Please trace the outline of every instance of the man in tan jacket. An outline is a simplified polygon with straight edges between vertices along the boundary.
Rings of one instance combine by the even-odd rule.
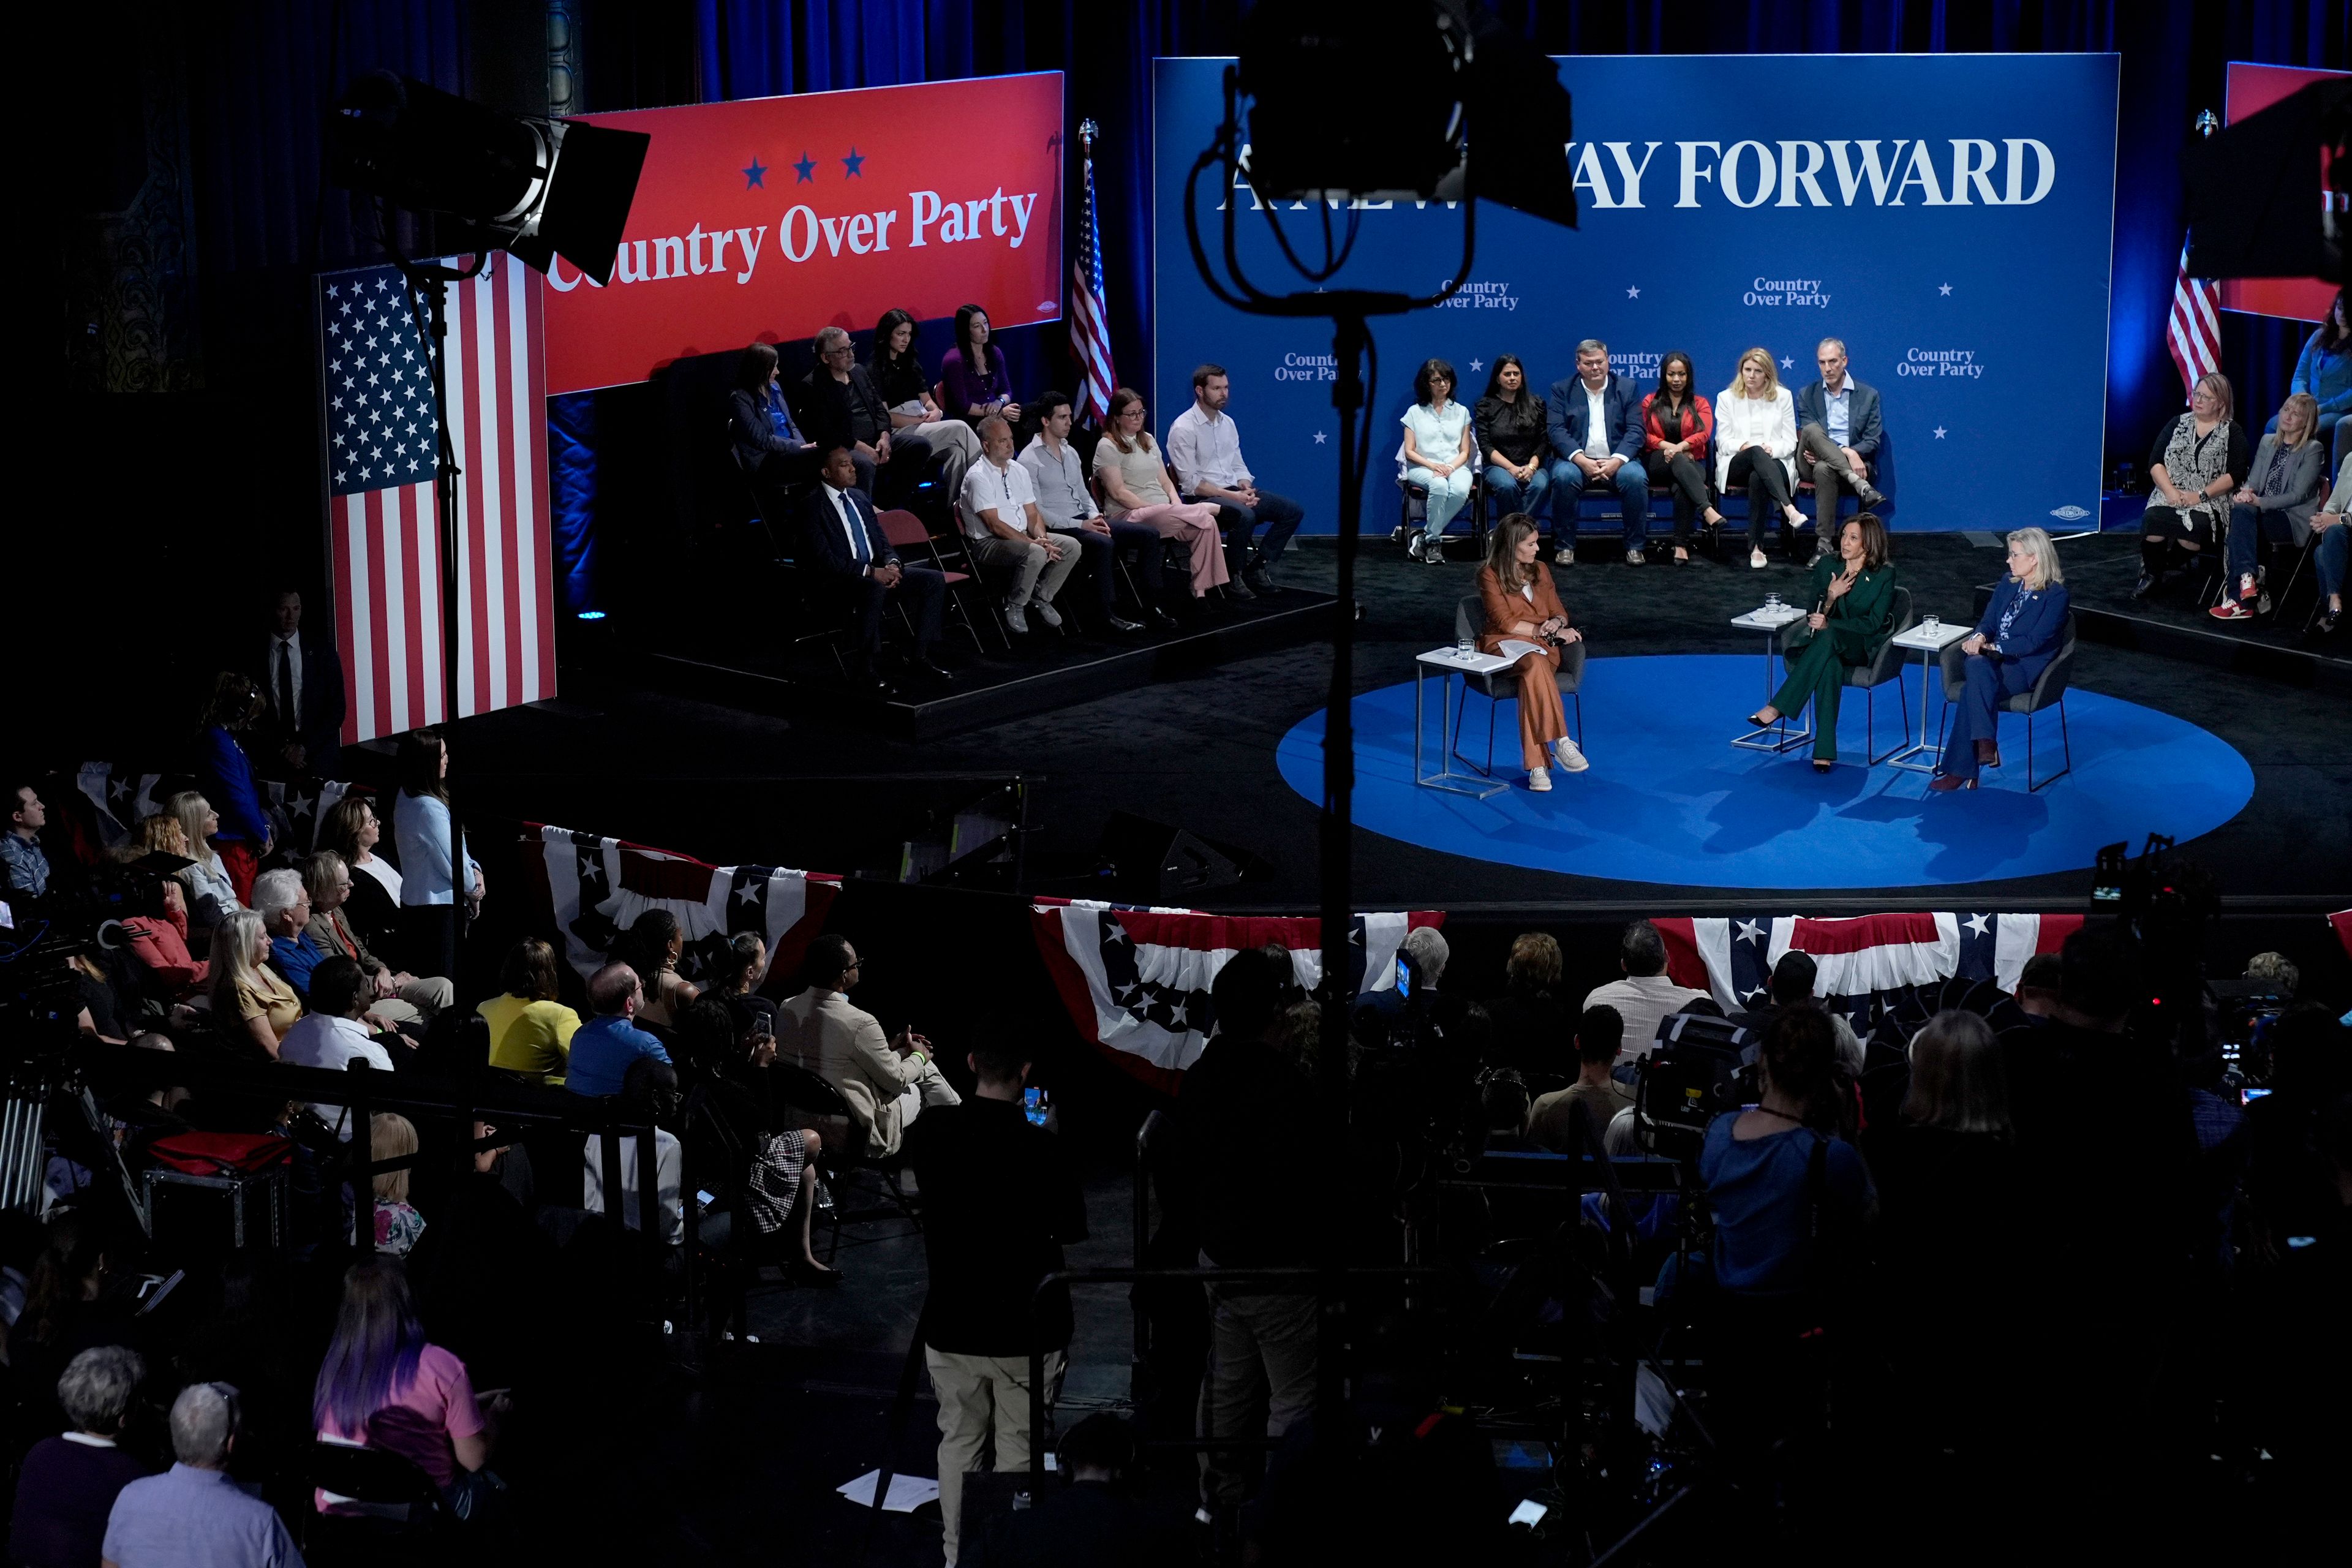
[[[777,1031],[779,1055],[819,1075],[841,1092],[866,1137],[866,1153],[883,1158],[898,1152],[905,1127],[926,1106],[956,1105],[961,1100],[933,1063],[929,1039],[907,1030],[887,1041],[876,1017],[852,1005],[845,993],[857,982],[859,957],[845,938],[827,933],[812,941],[804,963],[811,984],[780,1008]]]

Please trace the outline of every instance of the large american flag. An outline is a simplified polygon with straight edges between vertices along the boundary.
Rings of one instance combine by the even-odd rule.
[[[320,275],[317,280],[322,358],[329,542],[338,644],[352,690],[342,738],[349,744],[446,721],[440,553],[435,487],[438,426],[429,372],[430,349],[420,335],[398,270],[385,266]],[[446,393],[458,468],[458,716],[505,708],[554,695],[555,671],[544,417],[543,333],[540,277],[501,254],[472,279],[447,285]]]
[[[2218,320],[2220,291],[2217,281],[2192,278],[2188,270],[2189,247],[2184,239],[2167,331],[2170,352],[2187,391],[2193,394],[2197,382],[2220,369]]]
[[[1072,355],[1082,367],[1075,411],[1079,419],[1099,426],[1107,420],[1109,398],[1118,383],[1110,348],[1091,156],[1091,137],[1087,138],[1084,160],[1084,212],[1078,252],[1073,265],[1073,296],[1070,314]]]

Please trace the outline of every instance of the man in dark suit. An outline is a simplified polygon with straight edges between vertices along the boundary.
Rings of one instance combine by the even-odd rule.
[[[797,386],[800,425],[823,450],[843,446],[850,449],[859,489],[876,496],[878,469],[888,468],[893,498],[911,490],[933,456],[929,440],[909,430],[894,432],[891,416],[866,367],[856,364],[849,334],[839,327],[826,327],[814,340],[818,363]]]
[[[1797,392],[1794,413],[1799,426],[1798,479],[1813,482],[1816,495],[1816,552],[1826,548],[1838,514],[1841,486],[1855,492],[1864,510],[1876,510],[1886,499],[1870,483],[1871,459],[1877,450],[1883,431],[1879,393],[1847,374],[1847,352],[1841,339],[1824,338],[1816,348],[1821,379]]]
[[[263,724],[267,743],[255,751],[257,769],[270,777],[288,778],[307,774],[331,778],[339,757],[339,733],[346,713],[347,698],[341,659],[333,645],[301,635],[302,600],[299,592],[280,592],[274,604],[274,628],[252,673],[269,700]]]
[[[855,613],[859,681],[868,694],[887,697],[894,691],[879,676],[875,662],[881,647],[884,612],[892,595],[899,595],[915,628],[914,667],[942,684],[952,678],[934,658],[940,633],[946,577],[934,568],[904,563],[883,535],[872,500],[858,487],[852,450],[837,443],[826,452],[819,483],[801,502],[802,563],[811,571],[813,588],[847,604]]]
[[[1645,436],[1640,393],[1632,382],[1609,370],[1607,344],[1586,339],[1576,350],[1577,375],[1554,383],[1547,400],[1550,447],[1559,455],[1552,467],[1554,564],[1573,566],[1579,499],[1588,489],[1615,492],[1621,500],[1626,563],[1637,566],[1643,563],[1648,516],[1648,474],[1639,457]]]

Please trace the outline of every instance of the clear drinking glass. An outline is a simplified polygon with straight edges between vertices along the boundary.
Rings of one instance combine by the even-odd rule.
[[[1931,613],[1924,618],[1924,629],[1929,639],[1939,636],[1941,625],[1939,616]]]
[[[1456,656],[1465,658],[1473,655],[1475,648],[1475,640],[1468,637],[1457,637],[1455,647]]]
[[[1769,611],[1776,613],[1781,608],[1782,603],[1780,596],[1777,592],[1768,593],[1765,608]]]

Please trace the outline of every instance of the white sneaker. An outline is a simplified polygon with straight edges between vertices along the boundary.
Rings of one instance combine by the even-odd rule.
[[[1752,569],[1761,570],[1766,568],[1769,563],[1768,558],[1761,550],[1751,550],[1748,563]]]
[[[1573,567],[1576,558],[1572,547],[1561,547],[1555,550],[1553,560],[1553,564],[1563,567]]]
[[[1055,607],[1049,601],[1036,600],[1028,606],[1029,610],[1040,618],[1049,628],[1059,628],[1063,623],[1063,618]]]
[[[1532,792],[1542,793],[1550,791],[1552,787],[1549,771],[1546,767],[1538,766],[1528,770],[1527,777],[1527,788]]]
[[[1009,605],[1003,607],[1002,615],[1004,624],[1012,633],[1021,636],[1029,635],[1030,628],[1023,607]]]
[[[1588,770],[1591,764],[1573,741],[1564,737],[1552,742],[1552,752],[1557,763],[1564,772],[1580,773]]]
[[[1423,559],[1424,545],[1424,533],[1415,529],[1407,540],[1406,547],[1409,557],[1416,561]]]

